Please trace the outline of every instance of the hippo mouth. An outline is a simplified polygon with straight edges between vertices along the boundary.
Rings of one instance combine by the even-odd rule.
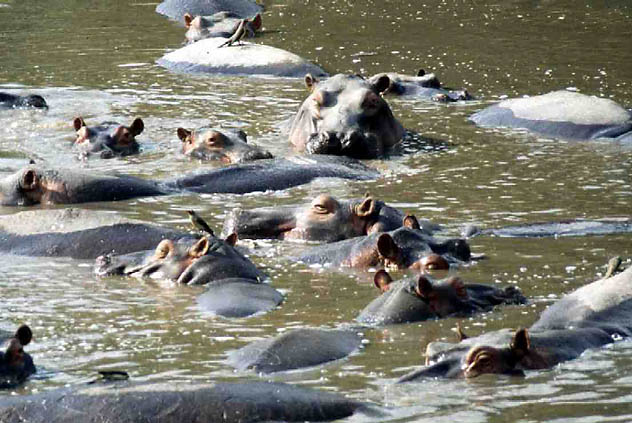
[[[306,147],[308,153],[313,154],[330,154],[343,155],[355,158],[362,159],[375,157],[380,154],[379,147],[382,144],[375,133],[354,131],[346,133],[341,133],[327,131],[323,132],[317,132],[310,134]]]

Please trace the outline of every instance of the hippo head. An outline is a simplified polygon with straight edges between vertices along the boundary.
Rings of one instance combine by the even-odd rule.
[[[22,325],[18,329],[13,337],[9,339],[7,347],[4,353],[0,353],[0,388],[11,387],[24,381],[29,375],[34,374],[36,370],[30,355],[24,352],[23,347],[29,344],[32,338],[32,333],[30,328],[26,325]]]
[[[56,179],[54,175],[39,167],[31,163],[30,165],[13,174],[6,177],[0,181],[0,205],[7,206],[28,206],[42,203],[55,202],[58,200],[62,201],[67,198],[66,185],[60,180]]]
[[[223,240],[213,237],[204,237],[191,244],[190,240],[176,243],[170,240],[162,240],[153,252],[141,252],[112,257],[107,255],[96,259],[95,273],[100,276],[109,275],[122,275],[171,280],[181,284],[207,284],[216,280],[228,278],[261,279],[264,275],[245,257],[233,248],[237,238],[234,234]]]
[[[305,150],[310,153],[346,155],[357,158],[374,158],[380,156],[387,149],[401,141],[404,133],[403,127],[394,117],[389,106],[380,95],[391,85],[388,76],[384,76],[372,83],[357,75],[336,75],[322,82],[317,82],[309,73],[305,78],[305,84],[312,93],[303,103],[293,120],[289,134],[290,142],[300,150]]]
[[[229,37],[236,31],[241,21],[238,14],[228,11],[222,11],[209,16],[194,16],[188,13],[184,13],[184,24],[187,29],[185,36],[187,42],[192,43],[207,38],[216,36]],[[246,20],[246,26],[247,36],[253,37],[256,31],[260,30],[262,26],[262,18],[260,13],[254,17]]]
[[[248,144],[246,134],[240,130],[226,130],[220,131],[210,128],[201,128],[191,131],[178,127],[177,132],[178,136],[182,142],[182,151],[185,155],[203,160],[218,160],[224,163],[238,163],[261,159],[269,159],[273,156],[268,152],[254,145]]]
[[[247,211],[239,209],[234,210],[225,222],[224,233],[236,232],[240,237],[251,238],[270,238],[304,240],[332,242],[378,232],[386,231],[395,229],[401,225],[401,212],[369,197],[346,201],[340,201],[328,194],[320,194],[311,203],[297,206],[267,207]]]
[[[404,95],[415,88],[432,88],[437,89],[441,88],[441,83],[434,73],[427,74],[423,69],[420,69],[415,77],[391,72],[387,73],[380,73],[369,78],[369,82],[375,84],[382,78],[386,77],[389,81],[389,84],[382,94]]]
[[[144,126],[142,119],[136,118],[129,127],[113,122],[105,122],[98,126],[88,127],[82,117],[76,117],[73,122],[73,126],[77,133],[75,144],[80,145],[86,153],[91,153],[102,152],[102,157],[110,157],[114,155],[124,156],[138,153],[139,147],[135,137],[143,132]]]

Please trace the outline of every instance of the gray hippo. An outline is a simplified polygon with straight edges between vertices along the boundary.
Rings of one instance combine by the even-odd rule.
[[[78,117],[74,119],[73,124],[77,136],[74,142],[80,149],[82,153],[87,155],[99,153],[101,158],[110,158],[116,156],[127,156],[139,153],[140,147],[135,137],[143,132],[144,126],[142,119],[136,118],[130,126],[125,126],[115,122],[104,122],[97,126],[88,127],[82,117]]]
[[[582,219],[554,222],[546,222],[521,225],[515,225],[498,228],[481,229],[474,225],[467,225],[462,231],[463,237],[472,237],[480,235],[488,235],[500,237],[523,237],[527,238],[542,237],[560,237],[615,234],[620,233],[628,233],[632,232],[632,221],[628,218],[622,218],[618,219],[602,219],[596,220]]]
[[[320,82],[309,74],[305,76],[305,84],[311,92],[289,124],[288,136],[291,144],[299,151],[305,151],[311,154],[327,154],[344,155],[357,158],[376,158],[401,141],[404,134],[404,129],[394,116],[388,104],[381,96],[390,86],[390,78],[384,76],[374,81],[369,81],[357,75],[347,75],[339,74]]]
[[[0,92],[0,108],[28,108],[47,109],[48,105],[43,97],[39,95],[28,95],[24,96],[12,94],[4,92]]]
[[[194,422],[233,423],[282,421],[286,422],[329,421],[341,419],[359,412],[375,416],[381,414],[381,410],[370,404],[348,399],[341,395],[283,383],[253,381],[249,382],[217,383],[193,383],[155,382],[140,384],[124,382],[65,388],[34,395],[6,396],[0,398],[0,421],[7,423],[27,422],[32,423],[72,423],[133,422],[171,423]]]
[[[423,274],[414,279],[404,279],[395,283],[385,270],[379,270],[374,277],[374,282],[382,294],[364,308],[356,319],[360,323],[372,325],[382,325],[412,322],[456,316],[465,316],[480,312],[488,311],[499,304],[526,304],[526,299],[518,288],[511,286],[500,288],[492,285],[465,283],[460,278],[452,277],[442,281],[433,281],[429,275]]]
[[[254,16],[262,11],[262,7],[252,0],[165,0],[156,6],[156,12],[177,21],[182,22],[185,14],[188,13],[194,16],[201,15],[212,15],[223,11],[231,13],[240,18],[246,18]]]
[[[273,158],[272,154],[255,145],[248,143],[246,134],[240,130],[215,129],[210,127],[204,127],[193,130],[189,130],[182,128],[177,128],[177,134],[182,143],[182,153],[187,156],[203,160],[216,160],[227,164],[231,164],[263,159],[269,159]]]
[[[394,230],[402,226],[405,215],[400,211],[368,196],[362,199],[339,200],[327,194],[320,194],[310,204],[266,207],[251,210],[235,209],[225,218],[223,234],[236,233],[241,238],[259,239],[263,238],[333,242],[355,237]],[[421,221],[421,228],[430,235],[440,227],[427,221]]]
[[[469,119],[477,125],[484,127],[502,127],[524,129],[548,137],[575,140],[589,140],[601,138],[623,141],[632,141],[632,113],[609,99],[596,97],[569,91],[561,90],[542,95],[506,100],[475,113]]]
[[[465,89],[459,90],[453,90],[442,88],[442,85],[434,73],[426,74],[424,70],[420,70],[416,76],[412,76],[395,73],[379,73],[368,79],[370,82],[374,83],[380,80],[380,78],[387,77],[390,82],[389,86],[382,94],[402,97],[411,97],[439,102],[453,102],[471,100],[472,98]]]
[[[229,38],[234,34],[242,20],[236,13],[223,11],[209,16],[193,16],[187,12],[184,16],[184,22],[187,29],[185,36],[187,42],[192,43],[207,38],[218,37]],[[254,37],[256,32],[260,30],[262,26],[262,21],[261,14],[258,14],[252,18],[247,20],[245,28],[246,33],[244,37]]]
[[[524,370],[533,370],[549,368],[561,362],[576,358],[589,348],[596,348],[632,336],[632,267],[618,275],[588,284],[565,296],[545,310],[537,321],[528,329],[523,328],[513,331],[508,329],[492,332],[476,337],[465,339],[457,345],[429,344],[427,353],[429,365],[402,377],[399,382],[412,381],[427,377],[464,377],[469,378],[488,373],[516,375],[523,374]]]
[[[441,241],[424,232],[414,216],[405,216],[402,227],[393,231],[368,235],[319,246],[310,249],[300,256],[292,259],[309,264],[314,264],[364,268],[380,266],[387,267],[391,266],[400,269],[413,269],[419,271],[435,269],[448,269],[450,265],[469,261],[471,257],[470,247],[464,239],[449,239]]]
[[[32,341],[32,330],[26,325],[21,325],[13,335],[8,334],[0,331],[0,344],[7,343],[7,347],[5,351],[0,353],[0,389],[12,389],[23,383],[30,375],[37,373],[31,356],[22,349]]]

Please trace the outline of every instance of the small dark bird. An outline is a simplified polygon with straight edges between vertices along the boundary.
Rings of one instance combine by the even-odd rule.
[[[236,42],[241,45],[241,40],[246,36],[247,32],[247,26],[249,22],[248,19],[242,19],[237,28],[233,34],[228,40],[218,47],[219,48],[226,46],[230,46]]]
[[[188,215],[189,213],[190,220],[192,224],[196,229],[207,233],[214,237],[214,232],[209,226],[205,220],[198,215],[195,211],[191,210],[187,210]]]
[[[615,256],[609,260],[607,270],[605,276],[604,274],[604,279],[610,278],[611,277],[615,275],[618,271],[622,263],[622,258],[619,256]]]

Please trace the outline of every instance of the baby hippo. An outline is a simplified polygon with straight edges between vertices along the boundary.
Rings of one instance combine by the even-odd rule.
[[[273,158],[272,154],[267,151],[262,149],[255,145],[248,144],[246,134],[240,130],[224,130],[220,131],[209,127],[203,127],[191,131],[181,128],[176,129],[178,136],[182,142],[182,151],[185,155],[202,160],[218,160],[227,164],[244,162],[262,159],[269,159]]]
[[[104,122],[97,126],[88,127],[82,117],[76,117],[73,122],[74,129],[78,132],[74,143],[80,147],[83,154],[88,155],[95,153],[100,153],[100,158],[111,158],[115,156],[127,156],[139,153],[139,145],[136,140],[135,137],[143,132],[144,126],[142,119],[136,118],[129,127],[115,122]]]
[[[184,22],[187,29],[185,36],[187,43],[193,43],[200,40],[208,38],[217,37],[229,38],[234,34],[242,20],[240,16],[232,12],[222,11],[209,16],[193,16],[187,12],[184,16]],[[260,30],[262,26],[261,14],[257,14],[253,19],[247,19],[245,27],[246,37],[254,37],[256,31]]]
[[[7,348],[4,353],[0,352],[0,389],[8,389],[13,388],[25,381],[30,375],[36,372],[31,356],[23,351],[23,347],[29,344],[32,338],[32,333],[30,328],[26,325],[22,325],[17,330],[14,336],[9,338]]]

